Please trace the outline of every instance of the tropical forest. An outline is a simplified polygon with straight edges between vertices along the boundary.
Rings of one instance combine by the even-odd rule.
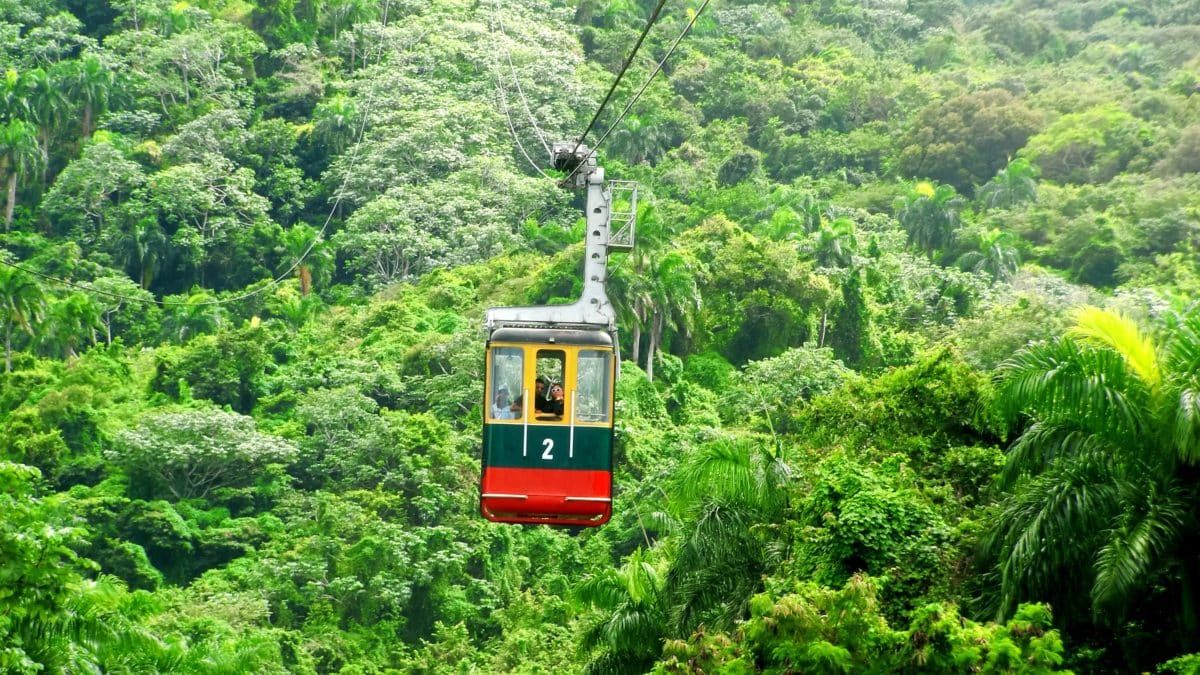
[[[0,0],[0,672],[17,674],[752,673],[1200,673],[1200,0]],[[490,308],[573,304],[584,290],[587,197],[554,154],[562,142],[638,192],[618,206],[633,214],[634,247],[610,254],[602,279],[617,327],[611,418],[611,519],[599,526],[498,523],[480,514],[489,409],[486,315]]]

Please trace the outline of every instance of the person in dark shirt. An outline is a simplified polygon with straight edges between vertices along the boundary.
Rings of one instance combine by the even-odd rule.
[[[550,385],[549,396],[547,400],[544,412],[557,416],[562,416],[564,412],[564,389],[560,383],[555,382]]]
[[[535,382],[534,403],[534,411],[541,420],[553,417],[562,417],[564,410],[564,392],[562,386],[557,382],[552,384],[544,377],[539,376]],[[511,405],[511,410],[519,415],[523,404],[523,395]]]
[[[544,377],[540,376],[535,380],[534,407],[535,412],[545,412],[548,401],[546,397],[546,390],[548,386],[548,380]],[[511,407],[511,410],[519,415],[523,406],[524,393],[516,398]]]

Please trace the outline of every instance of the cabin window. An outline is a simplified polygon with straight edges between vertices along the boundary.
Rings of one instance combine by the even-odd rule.
[[[577,409],[576,420],[580,422],[609,422],[609,401],[611,377],[611,353],[606,351],[592,350],[581,350],[578,355],[577,374],[575,397]]]
[[[490,417],[499,420],[518,419],[520,415],[518,411],[513,410],[513,406],[521,396],[524,379],[524,351],[518,347],[496,347],[491,350],[491,364],[489,401]]]
[[[535,371],[535,391],[531,393],[537,397],[535,411],[537,420],[558,420],[563,418],[566,406],[563,380],[565,372],[566,356],[564,350],[552,350],[542,349],[537,351]],[[539,381],[545,383],[539,393],[536,389]]]

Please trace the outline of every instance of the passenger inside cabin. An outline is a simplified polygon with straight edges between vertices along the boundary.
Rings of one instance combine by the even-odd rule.
[[[509,391],[506,385],[501,385],[497,391],[493,402],[492,413],[492,417],[496,419],[516,419],[516,413],[511,409],[509,398]]]
[[[548,407],[550,402],[546,397],[546,391],[548,387],[548,381],[545,377],[539,376],[535,381],[534,404],[534,409],[536,413],[548,412]],[[523,406],[523,395],[517,398],[509,409],[519,416]]]
[[[560,383],[555,382],[550,385],[550,396],[546,403],[545,409],[542,411],[552,416],[561,417],[564,412],[564,389]]]

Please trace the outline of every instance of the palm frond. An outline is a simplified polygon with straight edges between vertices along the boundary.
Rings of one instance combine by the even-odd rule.
[[[630,673],[646,672],[653,663],[654,657],[647,657],[609,651],[604,651],[593,657],[585,666],[583,671],[585,675],[623,675]]]
[[[1057,340],[1020,351],[1000,367],[1000,384],[996,401],[1001,415],[1011,423],[1026,413],[1038,418],[1068,420],[1081,428],[1108,435],[1136,436],[1145,433],[1150,394],[1143,382],[1129,370],[1128,363],[1121,355],[1113,351],[1082,346],[1070,340]]]
[[[1119,448],[1115,447],[1107,437],[1081,429],[1070,423],[1056,423],[1038,421],[1027,428],[1008,450],[1006,463],[997,477],[996,487],[1003,490],[1010,489],[1022,476],[1040,474],[1061,457],[1090,456],[1091,461],[1116,461]]]
[[[675,475],[675,486],[671,494],[678,496],[677,508],[687,511],[710,499],[730,503],[743,503],[757,508],[772,509],[780,505],[785,497],[784,487],[792,474],[787,466],[772,455],[768,442],[742,437],[733,439],[725,438],[703,445],[698,452],[686,459]]]
[[[1121,525],[1111,530],[1109,542],[1100,549],[1095,565],[1096,576],[1091,595],[1095,609],[1125,600],[1135,591],[1145,585],[1149,574],[1184,531],[1188,520],[1187,496],[1177,485],[1170,485],[1164,490],[1141,488],[1138,493],[1145,496],[1145,503],[1137,513],[1127,514]]]
[[[621,650],[660,640],[663,634],[665,612],[663,608],[663,580],[661,570],[646,559],[642,550],[638,549],[626,559],[625,563],[618,571],[610,568],[599,575],[587,578],[576,587],[576,598],[603,612],[604,616],[585,630],[581,640],[581,647],[585,653],[600,649]]]
[[[677,532],[680,528],[680,524],[679,520],[669,513],[661,510],[657,510],[642,514],[644,525],[656,532],[661,536],[668,536]]]
[[[625,592],[624,585],[618,570],[611,568],[606,568],[600,574],[587,576],[575,587],[575,598],[583,603],[604,610],[612,610],[618,607],[624,599]]]
[[[1187,383],[1178,390],[1175,401],[1176,405],[1171,412],[1173,419],[1171,426],[1171,444],[1178,460],[1190,464],[1200,463],[1200,377],[1193,376]]]
[[[603,625],[604,644],[614,651],[640,652],[644,654],[654,654],[657,646],[663,637],[663,614],[654,608],[641,608],[625,607],[611,615]]]
[[[1188,376],[1200,373],[1200,305],[1184,315],[1176,318],[1171,328],[1170,337],[1165,353],[1165,360],[1170,372],[1181,375]]]
[[[689,633],[703,620],[709,620],[712,625],[729,625],[743,614],[751,596],[760,589],[766,566],[766,552],[762,544],[754,535],[754,527],[763,521],[763,513],[748,507],[743,503],[727,503],[711,498],[705,501],[684,541],[680,545],[665,581],[666,594],[670,600],[672,623],[680,633]]]
[[[1005,503],[993,529],[985,537],[981,552],[984,557],[997,560],[1001,583],[999,608],[1001,618],[1011,612],[1021,600],[1051,592],[1062,582],[1063,575],[1087,565],[1094,547],[1092,540],[1111,523],[1120,510],[1118,480],[1110,471],[1110,464],[1091,455],[1056,464],[1047,472],[1026,483]]]
[[[1109,349],[1121,355],[1128,365],[1150,389],[1157,387],[1162,382],[1162,373],[1156,348],[1148,335],[1143,334],[1136,322],[1120,313],[1091,306],[1084,306],[1073,313],[1075,325],[1067,331],[1068,336],[1087,344]]]

